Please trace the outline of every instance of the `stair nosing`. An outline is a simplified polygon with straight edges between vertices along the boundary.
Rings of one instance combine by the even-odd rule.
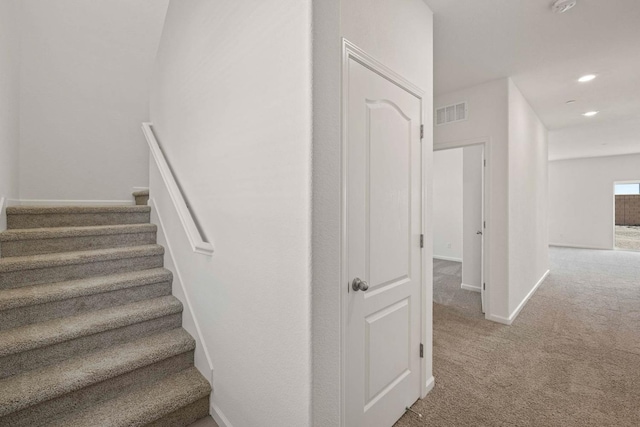
[[[171,283],[173,275],[169,270],[160,267],[152,269],[134,271],[103,276],[90,277],[79,279],[0,290],[0,312],[23,307],[39,305],[110,292],[158,283],[167,282]],[[89,282],[92,286],[77,286]]]
[[[0,273],[13,272],[23,270],[33,270],[61,266],[84,264],[96,262],[151,256],[164,255],[164,250],[163,246],[156,244],[150,244],[148,245],[143,245],[92,250],[41,254],[24,256],[10,257],[0,259]]]
[[[0,233],[0,242],[9,242],[35,240],[41,240],[93,236],[152,233],[157,231],[157,225],[148,223],[140,224],[125,224],[113,225],[91,226],[51,227],[42,228],[10,229]]]
[[[63,362],[23,373],[0,380],[0,389],[5,388],[13,391],[11,397],[0,394],[0,418],[15,412],[110,379],[169,358],[195,349],[195,341],[182,327],[156,334],[123,344],[67,360]],[[32,389],[25,388],[24,383],[38,384]]]
[[[59,344],[67,341],[71,341],[85,336],[89,336],[182,312],[183,307],[180,301],[172,295],[159,297],[140,301],[129,304],[90,311],[75,315],[17,327],[0,331],[0,357],[5,357],[11,355]]]
[[[37,215],[60,214],[88,214],[111,213],[149,213],[152,207],[144,205],[123,205],[121,206],[11,206],[6,208],[6,215]]]

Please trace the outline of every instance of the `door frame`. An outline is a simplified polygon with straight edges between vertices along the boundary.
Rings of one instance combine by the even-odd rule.
[[[350,282],[347,276],[348,268],[347,209],[348,193],[347,135],[349,79],[349,61],[353,59],[365,67],[418,98],[420,103],[421,124],[425,125],[425,117],[432,117],[432,106],[424,102],[425,92],[421,89],[343,37],[342,41],[341,126],[341,174],[340,275],[341,279],[340,288],[340,303],[341,307],[340,330],[341,335],[340,340],[340,422],[342,427],[346,427],[346,373],[347,347],[346,343],[348,306],[348,288]],[[420,297],[421,317],[420,332],[421,342],[425,344],[428,337],[426,325],[427,304],[432,304],[426,298],[425,286],[428,282],[426,276],[425,253],[424,247],[421,251],[421,293]],[[425,182],[425,155],[427,151],[423,149],[423,145],[428,138],[428,133],[421,142],[421,214],[421,233],[426,234],[425,213],[426,187]],[[427,370],[426,358],[421,358],[420,363],[420,397],[424,398],[433,386],[432,378],[427,378]],[[425,108],[429,114],[425,116]]]
[[[624,249],[618,249],[616,245],[616,185],[621,184],[640,184],[640,180],[624,180],[620,181],[614,181],[612,186],[613,190],[612,202],[613,204],[613,222],[612,226],[613,232],[613,237],[612,250],[618,250],[634,252],[639,252],[634,250]]]
[[[485,163],[483,174],[483,214],[485,225],[483,230],[482,267],[482,282],[485,286],[484,295],[484,311],[485,319],[491,320],[491,307],[490,264],[490,228],[491,218],[490,214],[491,186],[491,162],[489,162],[491,150],[491,137],[481,137],[467,140],[453,141],[435,144],[433,148],[434,152],[480,145],[484,146],[483,155]]]

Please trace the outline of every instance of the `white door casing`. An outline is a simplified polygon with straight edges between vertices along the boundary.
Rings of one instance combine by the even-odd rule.
[[[351,46],[351,54],[345,55],[345,100],[344,145],[345,151],[344,190],[345,229],[343,234],[345,311],[345,351],[344,380],[346,425],[350,427],[390,427],[421,394],[421,368],[420,353],[422,306],[422,274],[423,268],[420,242],[423,226],[422,152],[420,130],[422,119],[422,97],[402,79],[378,66],[362,52]],[[368,290],[354,290],[350,285],[356,277],[368,283]]]

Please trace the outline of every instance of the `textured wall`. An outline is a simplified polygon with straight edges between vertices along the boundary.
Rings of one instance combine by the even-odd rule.
[[[614,223],[615,217],[614,186],[615,182],[636,181],[640,180],[640,154],[553,161],[549,163],[550,243],[559,246],[572,246],[603,249],[614,249]]]
[[[310,426],[311,409],[311,300],[311,0],[238,0],[234,1],[172,0],[169,5],[153,78],[150,113],[156,136],[201,227],[216,250],[209,262],[200,262],[198,271],[185,267],[185,282],[213,364],[213,408],[220,425],[245,426]],[[174,255],[179,266],[183,258],[193,258],[193,252],[176,250]]]
[[[21,5],[22,18],[20,108],[20,199],[77,200],[131,200],[131,187],[146,186],[148,181],[148,150],[140,129],[141,122],[148,121],[149,81],[167,6],[169,0],[58,0],[54,1],[22,0]]]
[[[18,12],[19,4],[18,0],[0,0],[0,198],[18,198],[18,163],[19,129],[19,39],[20,35],[19,26],[19,16]]]

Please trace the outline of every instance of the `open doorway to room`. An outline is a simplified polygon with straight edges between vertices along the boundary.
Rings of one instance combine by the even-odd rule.
[[[640,181],[635,182],[618,182],[614,183],[615,205],[614,244],[615,248],[621,250],[629,250],[640,251]]]
[[[434,302],[460,310],[473,316],[483,317],[484,309],[484,282],[483,277],[484,247],[484,144],[467,146],[434,151],[433,183],[433,217],[434,225],[433,294]]]

